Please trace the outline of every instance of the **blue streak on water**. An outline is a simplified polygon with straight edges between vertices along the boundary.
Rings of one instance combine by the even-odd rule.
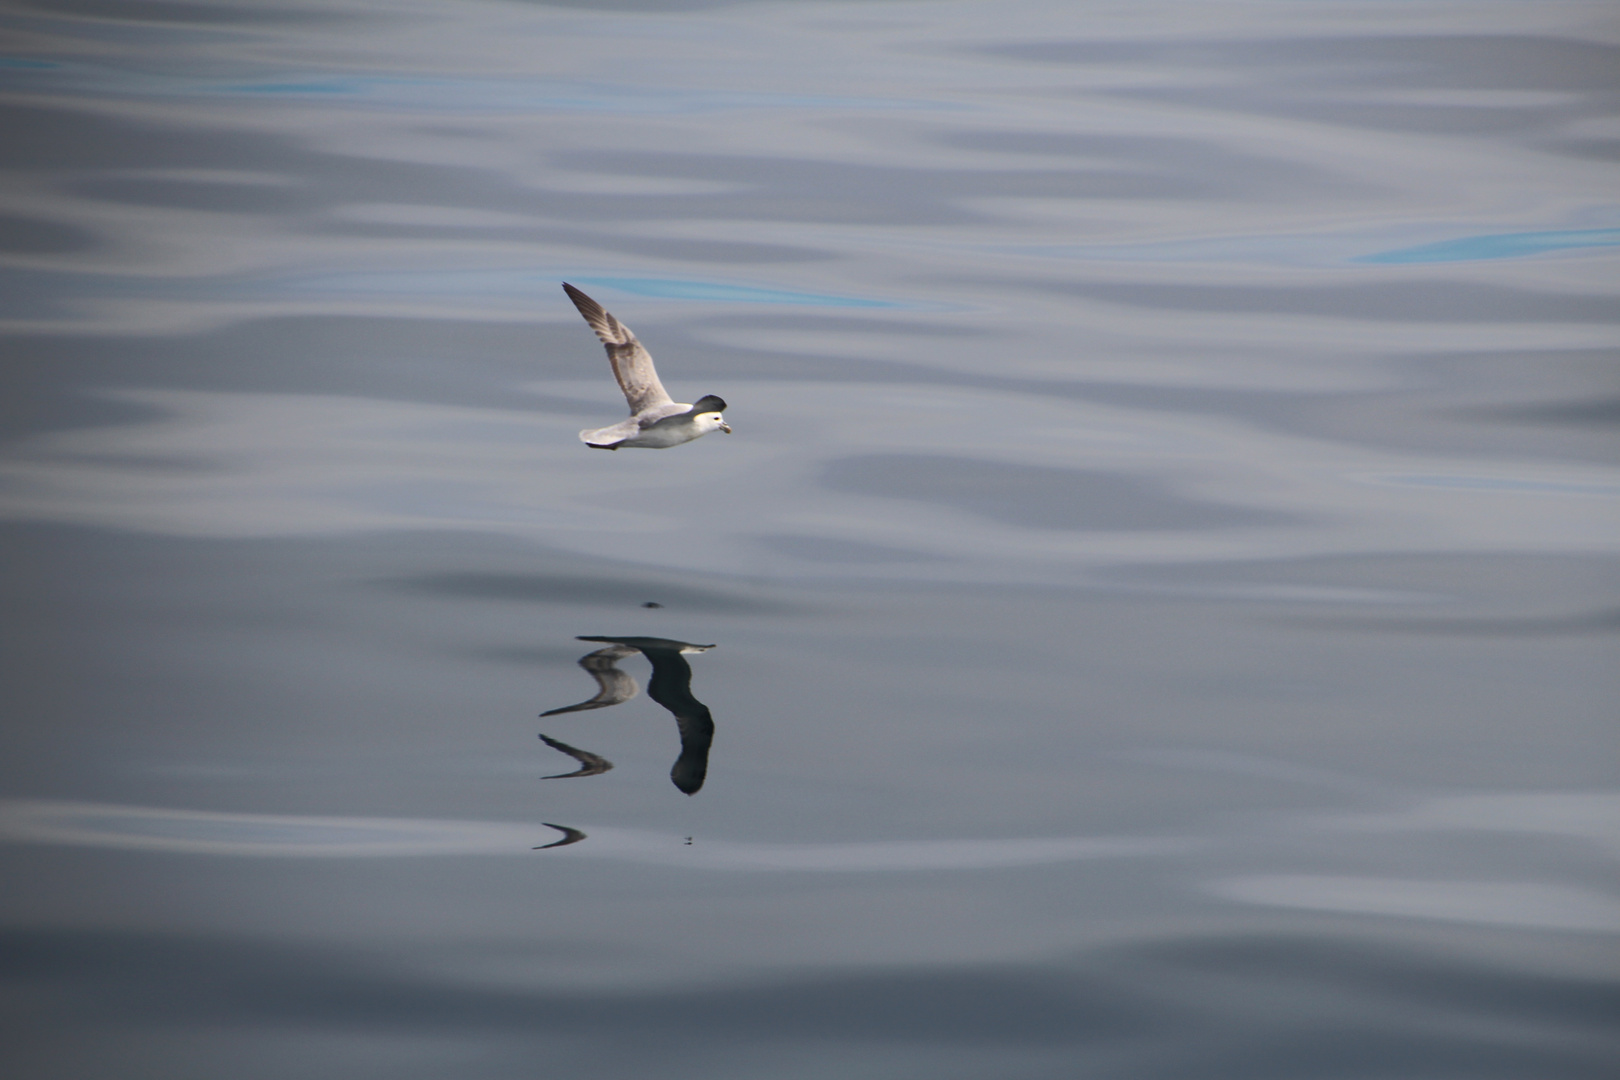
[[[1354,262],[1384,264],[1409,264],[1469,261],[1510,258],[1573,249],[1620,246],[1620,228],[1544,231],[1467,237],[1357,257]]]
[[[1248,235],[1105,245],[1031,245],[995,249],[1018,255],[1079,260],[1208,263],[1247,263],[1331,268],[1351,264],[1398,265],[1512,258],[1565,250],[1620,246],[1620,227],[1576,230],[1557,230],[1473,236],[1367,254],[1353,253],[1371,243],[1386,242],[1385,238],[1350,234]]]
[[[216,92],[262,95],[323,96],[354,95],[364,93],[366,80],[334,78],[276,83],[230,84],[211,88]]]
[[[63,65],[57,62],[0,56],[0,69],[37,70],[52,70],[61,68]]]
[[[532,292],[534,275],[527,272],[495,270],[445,271],[359,271],[309,274],[281,280],[255,283],[256,287],[292,293],[310,292],[396,296],[485,296],[518,295]]]
[[[635,295],[667,299],[875,309],[916,309],[925,305],[904,302],[687,280],[637,277],[559,275],[551,271],[540,273],[529,270],[357,271],[306,275],[270,283],[273,288],[292,293],[322,292],[338,294],[472,296],[532,296],[537,287],[554,288],[562,279],[583,286],[610,288]]]
[[[899,308],[907,306],[898,302],[703,282],[655,278],[579,277],[572,280],[585,285],[605,286],[636,295],[668,299],[864,308]]]

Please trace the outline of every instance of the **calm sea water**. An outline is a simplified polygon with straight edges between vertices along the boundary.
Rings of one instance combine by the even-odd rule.
[[[1554,1078],[1611,1076],[1617,1052],[1620,829],[1617,286],[1620,281],[1620,22],[1611,3],[1439,2],[346,3],[36,0],[9,5],[0,65],[0,309],[4,338],[0,504],[7,570],[0,931],[9,1078],[682,1078]],[[721,394],[735,431],[664,452],[593,453],[575,438],[624,409],[599,346],[558,287],[570,280],[637,331],[678,400]]]

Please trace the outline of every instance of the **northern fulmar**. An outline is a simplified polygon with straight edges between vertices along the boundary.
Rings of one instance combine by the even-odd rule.
[[[592,448],[615,450],[622,447],[667,448],[688,442],[715,430],[732,432],[722,415],[727,403],[716,395],[706,395],[694,404],[675,403],[659,381],[651,356],[632,332],[591,298],[567,282],[562,287],[604,345],[617,380],[627,400],[631,414],[628,419],[606,427],[581,431],[579,438]]]

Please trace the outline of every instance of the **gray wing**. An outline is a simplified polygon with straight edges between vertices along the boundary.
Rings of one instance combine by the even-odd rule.
[[[632,651],[655,649],[673,650],[682,653],[702,653],[716,648],[713,644],[703,645],[656,637],[636,636],[613,637],[607,636],[578,636],[577,640],[596,642],[613,643]],[[589,655],[604,654],[610,650],[603,649]],[[580,662],[583,667],[583,658]]]
[[[630,330],[588,296],[568,283],[563,283],[563,288],[605,347],[617,380],[628,402],[631,415],[637,415],[650,406],[671,403],[672,399],[662,385],[656,373],[652,358]]]
[[[580,763],[580,768],[573,772],[553,775],[543,778],[566,778],[597,775],[613,769],[612,763],[599,755],[574,747],[541,733],[538,737],[549,746],[566,754]]]
[[[637,417],[632,416],[616,424],[597,429],[584,429],[579,434],[580,440],[593,447],[617,449],[617,444],[638,435],[643,428]]]
[[[612,706],[634,698],[640,690],[632,676],[616,667],[617,660],[634,654],[639,650],[622,644],[615,645],[592,652],[578,660],[578,665],[592,675],[599,687],[598,693],[592,698],[577,704],[540,713],[541,717]]]
[[[550,823],[543,823],[546,827],[558,830],[564,834],[561,840],[534,848],[533,850],[541,850],[569,845],[585,839],[587,835],[582,831],[574,828]]]

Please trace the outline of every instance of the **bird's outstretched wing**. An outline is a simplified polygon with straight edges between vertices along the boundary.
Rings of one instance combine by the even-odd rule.
[[[636,415],[651,406],[672,403],[672,399],[659,380],[651,356],[630,330],[588,296],[568,283],[563,283],[563,288],[605,347],[616,378],[627,400],[631,415]]]

